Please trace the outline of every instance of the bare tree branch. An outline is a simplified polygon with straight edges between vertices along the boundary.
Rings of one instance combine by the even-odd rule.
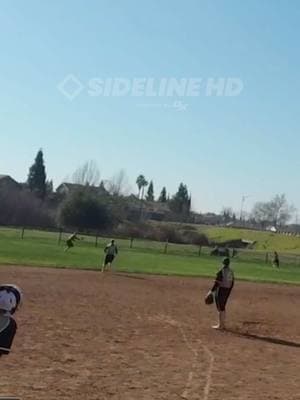
[[[86,162],[82,165],[78,167],[72,176],[72,182],[76,184],[94,186],[98,186],[100,182],[100,172],[98,166],[96,162],[92,160]]]

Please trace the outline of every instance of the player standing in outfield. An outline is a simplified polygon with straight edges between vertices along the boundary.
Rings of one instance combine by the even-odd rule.
[[[277,268],[279,268],[279,257],[277,252],[275,251],[274,251],[273,266]]]
[[[78,238],[77,233],[78,232],[75,232],[71,235],[70,235],[66,241],[66,246],[64,251],[66,251],[73,247],[74,247],[74,243],[76,240],[80,240],[80,238]]]
[[[102,272],[104,272],[108,266],[109,269],[110,268],[111,268],[113,261],[115,257],[118,253],[118,249],[116,245],[114,240],[110,240],[112,241],[105,247],[104,251],[106,255],[105,258],[104,262],[102,266]]]
[[[213,296],[215,300],[216,305],[219,315],[219,323],[212,328],[216,329],[225,329],[225,319],[226,315],[225,312],[226,304],[231,293],[232,289],[234,285],[234,275],[233,271],[230,267],[230,260],[227,256],[223,261],[222,267],[218,272],[216,276],[215,282],[211,290],[208,294],[207,297]]]
[[[17,286],[13,285],[0,285],[0,356],[9,354],[17,329],[17,324],[12,316],[15,312],[21,303],[22,299],[22,292]]]

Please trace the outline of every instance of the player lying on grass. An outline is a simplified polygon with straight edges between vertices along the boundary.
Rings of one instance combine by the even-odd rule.
[[[102,272],[104,272],[107,268],[111,268],[113,261],[115,257],[118,253],[118,249],[116,245],[114,240],[110,240],[112,241],[105,247],[104,251],[106,255],[105,254],[105,259],[102,266]]]
[[[0,356],[9,354],[16,332],[17,328],[17,324],[12,316],[18,308],[21,303],[22,299],[22,292],[17,286],[13,285],[0,285]]]
[[[73,247],[74,247],[74,243],[76,240],[80,240],[80,238],[78,237],[76,232],[75,232],[71,235],[70,235],[66,241],[66,246],[64,251],[66,251]]]
[[[223,261],[222,268],[218,271],[213,287],[209,292],[206,297],[206,303],[211,304],[214,299],[218,312],[219,320],[218,324],[213,326],[214,329],[225,329],[225,319],[226,315],[225,313],[226,305],[234,285],[234,275],[233,271],[230,267],[230,260],[227,256]]]

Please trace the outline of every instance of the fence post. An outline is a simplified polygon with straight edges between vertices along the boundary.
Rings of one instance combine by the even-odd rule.
[[[62,228],[59,229],[58,246],[59,245],[60,245],[62,237]]]
[[[98,234],[96,234],[95,242],[95,246],[97,249],[98,245]]]
[[[133,248],[133,242],[134,238],[132,237],[131,236],[130,243],[130,248]]]
[[[269,258],[268,251],[265,256],[265,263],[268,264]]]
[[[168,238],[165,243],[164,249],[164,253],[167,254],[168,246]]]
[[[23,241],[24,235],[24,233],[25,229],[23,226],[21,233],[21,238]]]

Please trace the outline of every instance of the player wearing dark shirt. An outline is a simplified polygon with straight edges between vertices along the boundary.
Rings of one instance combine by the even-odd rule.
[[[230,267],[230,260],[227,256],[223,261],[222,267],[218,272],[213,286],[211,292],[214,296],[215,302],[219,315],[219,323],[212,328],[216,329],[225,329],[225,319],[226,315],[225,313],[226,305],[234,285],[234,275],[233,271]]]
[[[20,304],[22,299],[22,292],[17,286],[13,285],[0,285],[0,356],[9,354],[17,329],[17,324],[12,316],[15,312]]]
[[[279,268],[279,256],[277,252],[276,251],[274,252],[273,265],[274,267]]]
[[[17,329],[17,325],[15,321],[12,317],[8,316],[1,315],[1,310],[0,313],[0,356],[9,354],[12,345]]]
[[[64,251],[68,251],[70,248],[74,247],[74,243],[76,240],[80,240],[80,238],[78,237],[76,232],[74,232],[74,233],[70,235],[66,241],[66,246]]]
[[[103,273],[106,269],[107,268],[111,268],[112,264],[114,259],[118,253],[118,249],[116,245],[114,240],[110,240],[112,241],[106,246],[104,250],[105,254],[105,258],[102,267],[102,271]]]

